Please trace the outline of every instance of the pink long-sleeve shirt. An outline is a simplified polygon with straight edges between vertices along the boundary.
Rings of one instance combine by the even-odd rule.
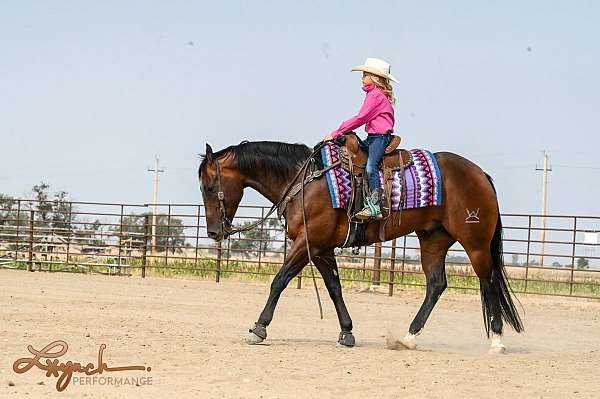
[[[394,110],[392,105],[383,92],[373,84],[369,85],[364,85],[363,89],[366,93],[365,100],[357,115],[345,121],[335,130],[330,134],[334,139],[365,124],[365,131],[370,134],[386,134],[389,130],[393,130],[394,122]]]

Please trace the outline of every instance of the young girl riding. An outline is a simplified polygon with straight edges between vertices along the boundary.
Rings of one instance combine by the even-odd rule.
[[[368,137],[363,142],[368,148],[368,158],[366,166],[369,192],[365,199],[364,209],[357,213],[356,217],[360,219],[382,219],[380,200],[382,196],[382,192],[379,175],[379,167],[386,148],[391,141],[394,124],[394,112],[393,105],[395,101],[390,80],[399,83],[390,73],[390,64],[380,59],[374,58],[367,58],[365,64],[352,68],[352,71],[363,71],[362,79],[363,89],[366,93],[366,98],[358,114],[342,123],[339,127],[324,138],[325,141],[332,140],[359,127],[364,124]]]

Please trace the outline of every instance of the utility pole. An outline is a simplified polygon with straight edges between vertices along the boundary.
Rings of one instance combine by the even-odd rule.
[[[549,157],[548,153],[544,149],[544,159],[543,168],[536,167],[536,171],[543,171],[542,201],[542,207],[541,230],[541,249],[540,266],[543,267],[544,263],[544,252],[546,229],[547,200],[547,194],[548,172],[553,170],[548,165],[548,161]]]
[[[157,213],[158,191],[158,174],[165,171],[159,168],[159,160],[157,156],[155,156],[155,164],[154,169],[147,169],[151,172],[154,172],[153,185],[153,201],[152,224],[152,237],[151,241],[152,245],[152,254],[154,255],[156,252],[156,246],[157,242],[156,238],[157,234]]]

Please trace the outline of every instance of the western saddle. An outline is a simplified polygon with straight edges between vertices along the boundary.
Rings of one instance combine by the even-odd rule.
[[[361,245],[365,237],[352,237],[352,230],[363,230],[367,225],[353,216],[362,209],[364,197],[368,186],[367,175],[365,169],[368,156],[367,147],[353,131],[334,140],[340,147],[341,167],[349,171],[351,176],[352,192],[351,200],[347,210],[349,219],[351,223],[351,228],[344,247]],[[399,170],[402,181],[402,198],[404,194],[404,169],[412,164],[412,156],[410,152],[404,149],[397,149],[402,139],[398,136],[392,136],[392,140],[386,148],[381,167],[384,183],[382,187],[384,193],[380,203],[382,213],[384,218],[380,224],[379,238],[385,242],[384,226],[391,213],[391,196],[393,177],[394,172]]]

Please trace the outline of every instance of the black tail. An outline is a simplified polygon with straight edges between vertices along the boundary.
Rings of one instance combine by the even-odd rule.
[[[508,323],[516,332],[522,332],[524,329],[523,324],[515,305],[511,297],[512,290],[509,284],[504,264],[503,253],[503,244],[502,240],[503,230],[501,217],[498,209],[498,218],[494,234],[490,246],[493,264],[492,269],[490,286],[486,290],[482,285],[481,290],[482,306],[486,331],[489,337],[489,332],[492,321],[491,300],[496,299],[489,296],[497,296],[498,298],[502,319]],[[492,178],[486,174],[486,175],[495,192]]]

